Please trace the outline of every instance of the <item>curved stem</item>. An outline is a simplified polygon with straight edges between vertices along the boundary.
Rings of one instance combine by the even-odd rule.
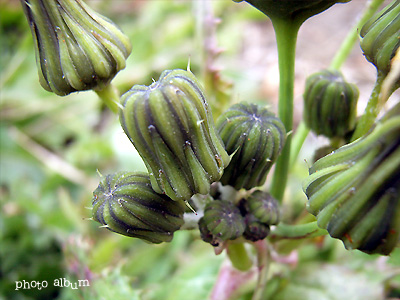
[[[249,270],[252,266],[252,262],[248,255],[248,254],[245,248],[244,243],[231,243],[228,245],[227,252],[228,256],[232,264],[236,269],[241,271],[245,271]]]
[[[270,240],[275,240],[273,241],[284,239],[298,239],[311,238],[319,236],[326,235],[327,231],[317,226],[317,221],[308,223],[292,225],[281,223],[271,232],[270,236]]]
[[[351,141],[355,140],[366,134],[371,128],[380,110],[380,105],[378,105],[378,102],[383,80],[384,80],[385,76],[379,73],[378,74],[377,79],[375,85],[368,101],[367,106],[357,125],[356,129],[352,137]]]
[[[115,86],[111,83],[108,84],[103,87],[98,89],[94,89],[94,90],[99,97],[103,102],[112,112],[117,114],[118,112],[118,106],[120,99],[120,97],[118,91]]]
[[[273,19],[272,22],[275,30],[278,52],[278,57],[280,77],[278,114],[280,118],[285,126],[287,133],[291,132],[293,124],[293,102],[294,94],[295,58],[297,35],[301,24],[297,22],[280,19]],[[289,134],[282,152],[275,165],[275,171],[271,187],[271,193],[278,201],[282,201],[286,185],[288,172],[290,154],[291,140],[291,135]]]
[[[334,70],[338,70],[350,54],[350,53],[354,46],[357,40],[358,32],[362,27],[373,15],[378,9],[380,5],[385,1],[383,0],[371,0],[362,14],[361,17],[352,29],[350,30],[338,51],[333,59],[329,68]]]

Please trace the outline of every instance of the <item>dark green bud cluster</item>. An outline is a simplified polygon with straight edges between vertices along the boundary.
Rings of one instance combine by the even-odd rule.
[[[203,92],[195,77],[190,71],[179,70],[163,71],[158,81],[149,86],[137,85],[122,96],[122,108],[120,112],[120,122],[125,132],[143,159],[149,172],[153,189],[158,193],[164,193],[174,200],[189,200],[195,193],[206,194],[210,192],[210,184],[220,179],[224,169],[229,162],[229,157],[220,138],[217,134],[212,116]]]
[[[338,137],[343,138],[347,134],[354,129],[356,123],[357,105],[359,94],[358,88],[353,84],[346,82],[340,72],[336,71],[325,70],[307,77],[304,95],[304,105],[303,118],[307,126],[318,135],[323,135],[330,138]]]
[[[277,159],[284,145],[286,138],[286,130],[281,120],[265,108],[256,104],[242,102],[232,106],[219,117],[216,123],[219,133],[225,145],[225,148],[229,155],[232,155],[231,161],[220,180],[222,184],[232,186],[238,190],[242,188],[249,189],[262,185],[265,181],[268,173],[273,164]]]
[[[179,229],[183,223],[183,215],[185,207],[184,202],[180,201],[173,201],[166,196],[157,193],[152,189],[149,176],[143,173],[120,172],[105,176],[93,194],[92,206],[93,204],[92,216],[94,220],[104,225],[107,229],[127,236],[139,238],[152,243],[170,242],[173,237],[173,233]]]
[[[245,227],[245,222],[238,207],[236,207],[232,202],[221,200],[214,200],[206,205],[204,212],[204,216],[199,220],[199,227],[202,239],[207,242],[215,246],[219,245],[221,241],[233,240],[239,237],[244,233]]]
[[[246,229],[244,234],[244,238],[251,241],[256,241],[261,240],[267,237],[270,231],[270,225],[276,225],[279,223],[280,213],[278,202],[268,193],[260,190],[256,190],[247,197],[247,199],[243,200],[241,204],[241,210],[245,217],[246,223]]]
[[[277,201],[265,192],[257,190],[252,193],[246,198],[239,201],[235,204],[225,200],[215,200],[208,203],[204,211],[204,215],[199,222],[199,227],[202,239],[214,246],[218,246],[222,242],[236,239],[241,237],[254,242],[266,238],[270,231],[270,226],[278,224],[279,220],[279,207]]]
[[[400,235],[400,114],[394,114],[377,123],[375,128],[367,135],[345,146],[318,160],[310,169],[310,175],[304,184],[304,190],[308,198],[307,210],[317,217],[318,225],[328,231],[331,236],[342,240],[347,249],[358,249],[367,253],[377,253],[388,255],[397,245]]]
[[[386,75],[389,73],[391,66],[391,61],[400,45],[400,0],[396,0],[386,6],[383,10],[372,17],[362,28],[360,32],[360,44],[363,52],[368,61],[375,65],[379,73]],[[398,84],[400,84],[398,79]]]
[[[265,239],[269,234],[270,230],[270,226],[266,224],[261,222],[251,214],[248,214],[245,218],[246,227],[243,236],[245,239],[251,241],[256,242],[256,241]]]
[[[75,92],[103,86],[113,79],[120,70],[125,68],[126,60],[131,51],[131,45],[128,39],[112,21],[98,14],[80,0],[20,0],[30,25],[35,44],[36,56],[40,83],[43,88],[56,94],[62,96]]]
[[[272,19],[276,19],[295,20],[302,23],[307,19],[326,10],[336,3],[343,3],[351,1],[349,0],[245,0],[247,2],[255,7]],[[236,2],[242,2],[239,0],[232,0]]]
[[[256,190],[247,199],[247,206],[248,212],[253,215],[262,223],[269,225],[277,225],[279,222],[280,212],[278,202],[268,193],[264,192],[260,190]]]

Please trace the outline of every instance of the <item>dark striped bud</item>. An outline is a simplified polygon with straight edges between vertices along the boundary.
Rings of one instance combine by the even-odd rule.
[[[400,0],[395,0],[384,8],[384,9],[376,14],[369,20],[366,23],[362,28],[360,32],[360,44],[363,52],[368,61],[375,65],[379,73],[386,75],[389,73],[391,66],[391,61],[400,45]],[[396,83],[400,84],[399,79]]]
[[[249,3],[272,19],[276,19],[295,20],[302,23],[307,19],[326,10],[336,3],[343,3],[351,1],[351,0],[283,0],[245,0]],[[240,2],[242,1],[236,0],[232,0],[235,2]]]
[[[347,83],[340,72],[336,71],[325,70],[307,77],[304,95],[304,105],[303,118],[307,126],[318,135],[323,135],[330,138],[337,137],[343,138],[349,132],[354,129],[356,121],[356,111],[359,94],[358,88],[353,84]]]
[[[318,160],[310,169],[310,175],[304,184],[304,190],[308,198],[307,210],[316,216],[319,227],[327,229],[332,237],[341,239],[347,249],[357,249],[369,253],[378,253],[388,255],[397,245],[400,235],[400,114],[381,120],[369,134],[349,144]]]
[[[203,92],[193,74],[188,71],[174,70],[163,72],[158,81],[149,86],[137,85],[122,96],[122,102],[123,108],[120,112],[120,122],[125,132],[143,159],[149,172],[153,188],[157,193],[164,193],[174,200],[188,200],[196,193],[205,194],[209,192],[211,183],[219,180],[225,167],[229,161],[229,157],[225,150],[221,140],[217,134],[209,108]]]
[[[251,214],[247,214],[249,215],[246,215],[245,220],[246,225],[245,230],[243,236],[246,240],[249,240],[254,242],[265,239],[268,235],[270,231],[270,226],[266,224],[261,222]]]
[[[236,239],[242,235],[245,229],[245,223],[239,209],[232,203],[227,201],[219,200],[214,200],[206,205],[202,222],[204,223],[208,231],[212,236],[212,241],[223,241]]]
[[[231,107],[220,116],[216,123],[217,127],[226,149],[229,155],[233,155],[230,163],[224,172],[221,181],[224,185],[230,185],[239,190],[240,188],[250,189],[257,186],[261,186],[265,182],[268,172],[278,157],[284,145],[286,138],[286,130],[281,120],[265,108],[255,104],[246,103],[242,102]]]
[[[113,79],[117,72],[125,67],[126,60],[131,51],[131,45],[128,39],[112,21],[96,13],[81,0],[21,0],[23,8],[30,25],[35,45],[36,57],[40,83],[43,88],[58,95],[63,96],[73,92],[91,89],[103,86]]]
[[[255,217],[262,223],[269,225],[276,225],[279,223],[280,215],[280,211],[278,202],[268,193],[258,190],[252,193],[247,199],[246,204],[247,202],[247,207],[248,213],[253,215]]]
[[[152,243],[170,242],[173,237],[173,233],[179,229],[183,223],[183,215],[185,207],[184,202],[171,201],[167,196],[158,194],[152,189],[149,176],[143,173],[119,172],[104,177],[95,191],[92,204],[93,206],[92,216],[94,220],[104,225],[107,229],[127,236],[139,238]]]

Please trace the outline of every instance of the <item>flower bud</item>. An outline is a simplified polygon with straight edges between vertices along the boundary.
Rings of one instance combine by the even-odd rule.
[[[379,73],[386,75],[389,73],[391,66],[391,61],[400,45],[400,1],[396,0],[389,4],[380,12],[376,14],[364,24],[360,32],[360,45],[363,52],[368,61],[375,65]]]
[[[207,227],[207,225],[204,219],[204,217],[201,217],[198,223],[200,234],[201,239],[205,242],[210,244],[215,247],[219,246],[221,240],[214,236]]]
[[[330,138],[337,137],[343,138],[349,132],[354,129],[356,121],[356,111],[359,92],[357,87],[353,84],[347,83],[340,72],[336,71],[325,70],[307,77],[304,95],[304,107],[303,118],[307,126],[318,135],[323,135]]]
[[[242,188],[249,189],[264,184],[268,173],[271,167],[278,157],[284,145],[286,138],[286,130],[281,120],[265,108],[258,105],[242,102],[231,107],[220,116],[216,123],[219,132],[229,155],[232,155],[231,162],[225,170],[221,180],[222,184],[232,186],[238,190]]]
[[[96,13],[81,0],[65,0],[61,1],[49,0],[21,0],[24,11],[30,25],[35,45],[36,57],[40,83],[43,88],[58,95],[63,96],[72,92],[86,90],[102,86],[108,83],[121,69],[125,68],[125,62],[131,51],[131,45],[128,39],[112,21]]]
[[[320,13],[329,8],[333,5],[337,3],[344,3],[352,0],[295,0],[297,1],[289,0],[245,0],[247,2],[255,7],[272,19],[276,18],[290,20],[297,20],[301,23],[307,19],[315,15]],[[232,0],[236,2],[240,2],[242,1],[236,0]]]
[[[149,172],[153,188],[157,193],[164,193],[174,200],[189,200],[195,193],[206,194],[210,191],[210,184],[219,180],[225,167],[230,160],[216,131],[210,110],[204,95],[194,75],[190,71],[174,70],[163,72],[158,81],[149,86],[137,85],[123,95],[121,100],[123,107],[120,112],[120,122],[125,132],[143,159]]]
[[[388,255],[398,243],[400,234],[400,114],[381,120],[368,135],[342,147],[317,161],[310,169],[310,175],[304,184],[304,190],[308,198],[307,210],[316,216],[319,226],[326,229],[332,237],[341,239],[347,249],[358,249],[367,253],[377,253]]]
[[[268,235],[270,231],[270,226],[266,224],[261,222],[251,214],[247,214],[249,215],[246,215],[245,220],[246,225],[245,230],[243,236],[246,240],[249,240],[254,242],[265,239]]]
[[[268,193],[264,192],[260,190],[256,190],[247,199],[247,208],[249,213],[253,215],[262,223],[269,225],[276,225],[279,223],[280,213],[279,205],[277,201]]]
[[[212,240],[219,240],[223,241],[236,239],[242,235],[245,229],[245,223],[239,209],[232,203],[227,201],[219,200],[215,200],[209,203],[208,203],[204,211],[203,221],[206,227],[210,234],[212,234],[213,238]]]
[[[184,202],[173,201],[166,196],[158,194],[152,189],[149,176],[143,173],[121,172],[117,172],[103,178],[93,194],[93,208],[92,215],[94,220],[104,225],[108,229],[126,236],[135,237],[154,243],[168,242],[172,240],[174,232],[178,230],[183,223],[183,215],[185,207]]]

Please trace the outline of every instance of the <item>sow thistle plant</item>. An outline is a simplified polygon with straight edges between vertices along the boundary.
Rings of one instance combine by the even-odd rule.
[[[378,115],[389,96],[382,97],[381,88],[389,95],[400,86],[400,71],[395,66],[400,59],[400,1],[396,0],[374,15],[382,1],[374,0],[355,28],[351,32],[329,68],[310,75],[305,84],[303,121],[297,129],[293,129],[293,92],[295,51],[298,30],[307,19],[338,3],[350,2],[329,0],[299,1],[250,0],[246,1],[270,18],[276,33],[280,73],[279,106],[276,114],[265,106],[247,100],[232,105],[214,120],[211,108],[201,83],[190,70],[166,70],[149,86],[135,85],[115,102],[116,93],[100,92],[110,88],[111,79],[124,67],[131,50],[130,40],[111,21],[95,12],[80,0],[21,0],[35,41],[40,84],[47,90],[61,96],[72,92],[93,89],[101,95],[114,111],[118,111],[121,127],[142,158],[148,173],[126,170],[104,176],[93,194],[92,219],[111,231],[152,243],[171,242],[175,231],[191,228],[198,231],[199,238],[213,246],[217,254],[226,250],[233,267],[243,272],[249,271],[254,264],[252,248],[257,252],[259,271],[258,284],[252,299],[261,299],[268,269],[261,267],[274,247],[274,240],[292,238],[299,239],[326,234],[341,240],[346,248],[388,256],[399,244],[400,232],[400,111],[399,103],[377,120]],[[300,224],[286,224],[282,212],[289,166],[296,159],[309,130],[330,140],[329,151],[319,152],[319,159],[312,164],[303,186],[307,199],[307,211],[316,217],[316,221]],[[358,32],[365,58],[377,67],[377,82],[364,114],[357,116],[358,87],[345,80],[340,69],[354,43],[354,35]],[[272,169],[271,182],[265,182]]]

